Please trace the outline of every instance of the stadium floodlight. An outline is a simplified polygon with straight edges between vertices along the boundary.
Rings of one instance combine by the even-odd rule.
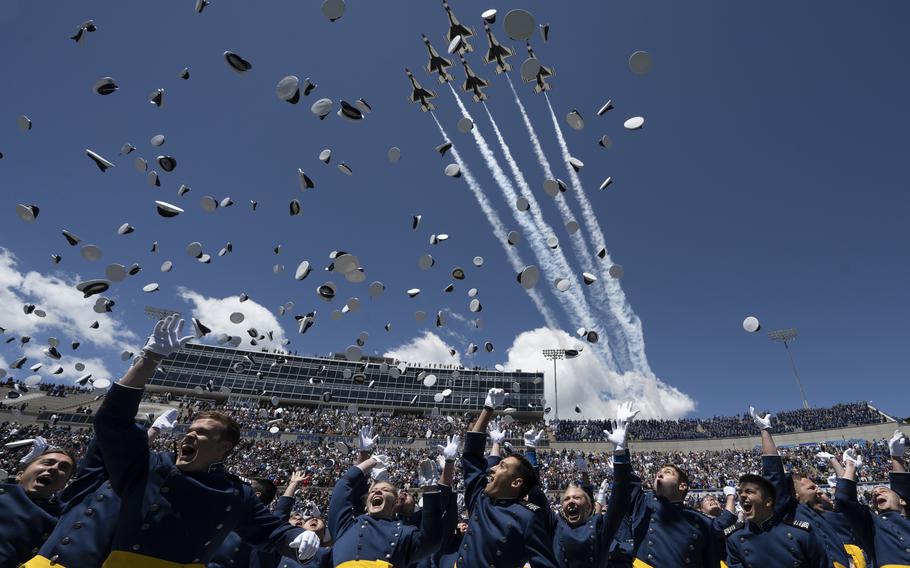
[[[542,353],[545,358],[553,361],[554,373],[555,418],[558,420],[558,392],[556,376],[557,370],[557,361],[563,359],[570,359],[578,356],[579,351],[575,350],[555,349],[543,349]]]
[[[796,381],[801,393],[803,408],[808,409],[810,408],[804,389],[796,368],[792,353],[789,348],[789,343],[796,338],[798,332],[796,328],[786,328],[788,329],[775,330],[768,333],[768,338],[774,341],[783,343],[791,364],[791,368]]]
[[[159,308],[151,306],[146,306],[144,310],[145,315],[151,319],[155,321],[159,321],[171,315],[182,315],[179,311],[172,310],[164,308]]]

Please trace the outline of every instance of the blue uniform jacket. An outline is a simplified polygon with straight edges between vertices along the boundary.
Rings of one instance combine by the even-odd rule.
[[[423,493],[424,505],[421,528],[409,526],[398,520],[374,518],[366,514],[355,516],[354,488],[365,482],[365,474],[354,465],[336,483],[329,503],[328,528],[334,539],[333,560],[335,567],[347,561],[383,561],[400,568],[409,566],[437,550],[443,538],[442,511],[443,499],[448,499],[449,488],[440,485],[440,490]]]
[[[144,390],[114,384],[108,393],[94,420],[94,430],[113,489],[123,501],[116,517],[98,520],[98,525],[115,524],[111,548],[112,564],[129,565],[134,554],[179,563],[207,563],[222,542],[233,529],[244,541],[256,546],[275,549],[288,554],[294,553],[288,544],[302,531],[282,522],[267,510],[249,486],[229,474],[217,463],[202,473],[184,473],[175,467],[173,454],[150,451],[146,432],[133,421]]]
[[[775,487],[776,498],[774,506],[775,513],[783,518],[790,518],[808,523],[821,542],[830,560],[838,565],[845,567],[849,566],[851,556],[849,551],[862,556],[865,564],[865,559],[859,537],[844,525],[841,512],[819,512],[807,505],[797,502],[792,476],[784,471],[782,458],[778,455],[762,455],[762,473]]]
[[[726,562],[729,568],[768,567],[819,568],[830,568],[832,564],[825,552],[822,542],[815,534],[808,522],[795,520],[782,520],[776,514],[761,525],[753,523],[738,523],[728,529]]]
[[[84,456],[78,465],[74,479],[60,494],[63,506],[59,521],[55,529],[41,546],[38,555],[64,567],[99,568],[109,554],[115,526],[110,520],[118,515],[120,507],[120,498],[114,491],[104,466],[102,455],[97,440],[93,437]]]
[[[860,504],[857,498],[857,489],[855,481],[839,478],[837,482],[835,497],[835,509],[843,513],[858,534],[872,543],[876,566],[891,566],[895,567],[910,566],[910,519],[894,511],[874,513],[867,507]],[[892,473],[890,473],[891,489],[904,496],[910,495],[910,473]]]
[[[570,526],[565,519],[550,508],[546,495],[539,487],[534,489],[528,499],[542,508],[547,518],[548,530],[553,536],[553,545],[556,559],[560,568],[604,568],[608,566],[610,546],[617,531],[630,506],[631,479],[632,475],[629,455],[625,451],[614,455],[614,470],[615,480],[605,514],[594,514],[584,523],[575,527]],[[530,449],[524,454],[533,465],[537,465],[536,451]],[[590,486],[586,490],[590,496]]]
[[[444,536],[439,549],[413,566],[415,568],[440,568],[443,557],[449,555],[456,554],[461,541],[461,537],[455,533],[458,522],[458,515],[457,494],[450,491],[443,518],[443,524]]]
[[[49,536],[57,523],[60,507],[59,500],[32,500],[22,487],[16,483],[0,483],[0,568],[14,567],[34,556],[42,542]]]
[[[492,499],[484,492],[489,466],[484,456],[486,433],[467,432],[462,457],[462,465],[465,487],[465,501],[470,515],[468,531],[463,538],[457,555],[453,559],[459,568],[488,567],[505,568],[522,568],[527,561],[535,568],[554,568],[558,566],[552,550],[552,535],[548,533],[545,511],[533,503],[520,500]]]
[[[715,544],[718,537],[712,520],[699,512],[687,508],[681,503],[672,503],[652,492],[642,490],[640,480],[633,476],[631,504],[631,523],[634,542],[635,566],[639,568],[653,567],[660,568],[672,566],[714,568],[720,565],[722,559]]]

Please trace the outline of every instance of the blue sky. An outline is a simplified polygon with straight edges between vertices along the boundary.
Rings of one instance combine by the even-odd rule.
[[[8,334],[30,333],[33,346],[85,333],[84,346],[60,363],[70,369],[77,356],[94,362],[99,372],[121,373],[120,348],[138,347],[150,323],[141,313],[145,304],[172,307],[224,326],[233,296],[245,291],[262,309],[242,304],[249,322],[267,325],[278,306],[293,300],[292,314],[318,310],[316,327],[300,337],[288,315],[278,319],[293,348],[307,354],[341,351],[363,331],[371,333],[365,351],[382,354],[400,346],[436,356],[443,342],[459,350],[461,363],[537,365],[542,362],[516,356],[565,337],[524,334],[544,325],[465,182],[441,174],[453,158],[433,152],[441,138],[432,119],[407,101],[406,65],[437,97],[437,116],[508,229],[520,227],[471,137],[455,129],[461,114],[448,88],[426,73],[422,32],[444,53],[445,14],[438,2],[349,2],[343,19],[331,24],[319,11],[319,2],[214,3],[200,16],[190,0],[179,3],[6,3],[1,12],[6,72],[0,114],[0,244],[6,252],[3,320]],[[497,7],[496,38],[514,49],[512,78],[556,175],[568,181],[545,100],[516,76],[525,49],[504,34],[502,18],[511,8],[525,8],[551,27],[549,42],[531,38],[540,61],[555,68],[550,97],[571,153],[587,164],[579,174],[613,260],[626,268],[621,287],[642,324],[650,367],[656,377],[690,397],[693,417],[740,412],[750,403],[775,410],[800,404],[783,348],[765,339],[764,330],[799,327],[793,352],[812,405],[870,398],[887,411],[907,415],[903,349],[907,341],[908,222],[907,165],[910,81],[905,69],[907,7],[897,2],[859,6],[842,2],[796,5],[649,2],[556,4],[541,2],[487,4],[465,1],[452,4],[458,18],[482,35],[481,11]],[[578,280],[581,268],[552,199],[541,191],[543,177],[507,83],[480,60],[487,44],[480,34],[467,60],[489,86],[489,107]],[[87,329],[92,319],[59,293],[75,280],[101,277],[108,263],[141,264],[144,270],[109,290],[117,304],[99,332]],[[564,363],[566,391],[581,400],[603,390],[591,345],[582,358]],[[315,119],[308,107],[319,97],[368,101],[375,110],[361,123]],[[332,249],[356,253],[367,275],[358,286],[322,270]],[[294,107],[277,99],[274,84],[287,74],[312,78],[318,89]],[[135,155],[153,161],[158,154],[174,155],[179,165],[154,189],[132,165]],[[536,289],[570,335],[581,324],[565,312],[550,281],[542,277]],[[506,174],[510,173],[481,105],[462,97]],[[89,263],[59,235],[63,228],[104,249],[103,259]],[[191,241],[200,241],[212,256],[230,240],[235,252],[203,266],[184,252]],[[652,53],[655,68],[647,75],[633,75],[626,60],[637,49]],[[469,287],[478,288],[484,328],[466,326]],[[243,77],[230,72],[220,54],[232,49],[254,65]],[[45,323],[21,313],[20,299],[56,308]],[[234,206],[207,215],[198,205],[201,196],[232,197]],[[363,309],[334,321],[328,316],[350,296],[362,299]],[[114,76],[121,90],[105,98],[90,92],[93,82]],[[153,200],[169,201],[187,210],[171,220],[156,216]],[[340,285],[332,305],[317,299],[315,287],[329,279]],[[17,202],[41,206],[38,220],[25,224],[14,213]],[[87,18],[99,28],[80,46],[68,39]],[[84,155],[89,147],[117,164],[103,174]],[[611,383],[618,396],[639,396],[634,377]],[[442,292],[455,265],[469,272],[451,295]],[[293,281],[294,268],[305,258],[316,268],[304,282]],[[747,314],[762,320],[762,334],[746,334],[740,324]],[[301,194],[296,171],[302,167],[316,182],[316,189]],[[621,123],[636,114],[647,118],[642,131],[626,132]],[[526,236],[516,249],[526,264],[538,264]],[[563,119],[577,107],[587,126],[576,132]],[[465,345],[490,341],[495,351],[464,356]],[[385,294],[371,301],[365,286],[374,279],[386,283]],[[146,102],[156,88],[167,90],[162,109]],[[6,363],[21,354],[16,341],[0,349]],[[25,134],[15,126],[19,114],[30,116],[35,127]],[[422,272],[416,259],[430,252],[437,266]],[[446,328],[432,326],[439,309],[451,313]],[[599,119],[594,112],[609,98],[617,107]],[[300,199],[303,215],[288,216],[289,200]],[[391,145],[403,150],[397,165],[385,159]],[[330,166],[316,159],[324,147],[334,151]],[[429,246],[432,233],[449,233],[449,241]],[[129,157],[116,155],[126,141],[138,147]],[[419,232],[409,229],[412,214],[424,215]],[[142,285],[158,281],[162,291],[144,295]],[[129,236],[115,232],[124,221],[137,227]],[[609,150],[595,144],[604,133],[615,142]],[[167,137],[161,149],[148,143],[159,132]],[[615,180],[607,192],[596,189],[606,175]],[[578,213],[574,187],[563,198]],[[335,168],[342,160],[354,170],[349,178]],[[170,274],[157,269],[165,259],[175,262]],[[427,323],[415,322],[415,309],[428,312]],[[470,266],[475,254],[486,258],[480,270]],[[188,82],[176,77],[184,66],[192,73]],[[190,194],[177,198],[179,184],[191,186]],[[423,293],[410,300],[404,290],[416,287]]]

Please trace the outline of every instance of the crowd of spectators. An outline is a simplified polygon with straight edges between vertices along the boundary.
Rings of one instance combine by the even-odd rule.
[[[750,436],[754,434],[754,424],[748,414],[744,413],[740,415],[705,418],[688,418],[673,420],[641,419],[637,421],[632,439],[645,440],[712,439]],[[888,421],[882,414],[864,402],[833,405],[826,408],[814,408],[783,411],[776,414],[776,431],[782,433],[819,430],[882,423]],[[602,441],[606,439],[605,430],[609,427],[607,420],[571,420],[552,423],[556,439],[563,441]]]

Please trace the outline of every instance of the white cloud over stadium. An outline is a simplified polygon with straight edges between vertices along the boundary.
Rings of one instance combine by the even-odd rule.
[[[252,299],[240,302],[239,297],[235,295],[223,298],[208,297],[184,287],[178,287],[178,294],[180,298],[192,305],[192,317],[196,317],[213,331],[206,339],[213,338],[222,333],[243,338],[242,347],[249,349],[247,329],[254,328],[261,334],[272,331],[272,341],[266,336],[254,349],[265,348],[263,349],[284,348],[282,343],[285,338],[284,330],[273,313]],[[244,315],[243,322],[236,324],[231,322],[230,315],[236,311]],[[193,330],[188,327],[188,333],[192,334]],[[205,342],[197,338],[196,342]]]

